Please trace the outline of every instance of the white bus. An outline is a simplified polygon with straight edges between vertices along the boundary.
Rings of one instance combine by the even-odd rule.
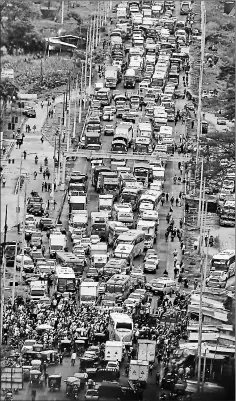
[[[109,333],[109,339],[115,341],[121,341],[125,344],[128,345],[132,345],[133,331],[133,321],[131,317],[127,314],[123,313],[111,313],[110,316],[109,327],[108,325]]]
[[[235,250],[231,250],[227,249],[228,250],[224,250],[217,254],[212,257],[211,264],[211,270],[222,271],[228,272],[230,277],[231,276],[235,274]]]
[[[144,252],[144,248],[145,234],[144,232],[136,230],[130,230],[126,233],[124,233],[120,235],[119,236],[117,239],[117,245],[123,244],[124,245],[132,245],[134,246],[133,251],[133,256],[134,258],[140,255]]]

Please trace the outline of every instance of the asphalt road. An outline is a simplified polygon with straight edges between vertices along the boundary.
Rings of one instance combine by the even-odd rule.
[[[160,222],[158,232],[157,242],[154,247],[159,255],[160,259],[159,268],[155,274],[147,274],[146,276],[148,281],[155,277],[159,277],[163,275],[163,271],[167,269],[170,277],[173,277],[173,252],[175,248],[178,250],[179,260],[181,259],[179,241],[175,239],[175,242],[166,242],[164,235],[167,226],[166,219],[166,215],[169,210],[170,204],[165,203],[164,206],[159,208],[159,218]],[[75,162],[73,169],[82,173],[87,173],[89,185],[88,190],[88,210],[89,214],[93,211],[98,211],[98,196],[91,184],[91,170],[90,163],[81,158]],[[181,190],[183,192],[183,185],[173,185],[173,178],[174,174],[178,174],[177,162],[168,161],[166,169],[165,191],[176,198]],[[73,374],[79,370],[79,361],[76,361],[76,365],[72,368],[69,358],[65,358],[62,366],[51,366],[48,370],[48,374],[59,373],[62,375],[62,380],[69,376],[73,376]],[[36,400],[50,400],[57,401],[66,399],[64,382],[62,382],[62,389],[60,393],[50,393],[46,387],[37,391],[37,396]],[[144,401],[152,399],[156,399],[158,392],[155,382],[155,375],[153,372],[153,376],[150,376],[148,382],[148,388],[145,392]],[[17,400],[30,400],[31,388],[26,384],[24,390],[19,393],[15,398]],[[178,144],[180,134],[184,134],[186,127],[179,122],[175,128],[173,123],[174,131],[175,140]],[[107,136],[102,138],[102,150],[106,152],[111,149],[112,137]],[[173,217],[175,221],[175,225],[178,226],[179,219],[183,216],[183,207],[174,207]],[[63,209],[62,220],[63,225],[68,229],[68,202],[66,201]],[[176,109],[182,109],[184,105],[184,100],[176,100]],[[176,17],[179,18],[179,2],[176,2]],[[122,372],[120,381],[123,383],[127,382],[127,379]],[[143,257],[135,259],[135,265],[139,265],[142,261]],[[118,85],[117,89],[124,93],[123,83]],[[152,308],[155,309],[157,297],[153,297]],[[182,73],[181,73],[179,89],[182,85]],[[136,130],[138,117],[134,126]],[[70,238],[68,237],[69,246],[71,247]],[[127,162],[130,167],[132,162]],[[138,88],[137,84],[134,93]]]

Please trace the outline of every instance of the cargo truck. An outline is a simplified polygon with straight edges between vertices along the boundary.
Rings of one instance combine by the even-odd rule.
[[[138,360],[143,361],[153,362],[155,361],[155,357],[156,341],[144,339],[138,339]]]
[[[89,150],[99,150],[101,147],[101,132],[97,131],[87,131],[85,134],[85,148]]]
[[[77,196],[72,196],[70,197],[69,206],[69,215],[71,215],[73,213],[77,213],[77,212],[82,210],[86,210],[87,206],[87,196],[85,195],[81,195]]]
[[[49,249],[50,257],[53,258],[56,256],[56,252],[61,251],[63,252],[65,250],[66,246],[66,236],[64,235],[59,232],[56,234],[51,234],[49,240]]]
[[[99,202],[98,207],[99,211],[106,211],[108,214],[109,219],[112,215],[112,210],[114,199],[113,195],[109,194],[104,194],[106,195],[99,195]]]
[[[112,89],[116,88],[118,81],[118,70],[116,66],[107,66],[105,72],[105,86],[108,88],[112,88]]]
[[[122,358],[122,355],[123,345],[122,341],[106,341],[105,346],[105,360],[108,361],[115,361],[121,362]]]
[[[107,245],[108,244],[99,242],[100,243],[95,244],[91,244],[90,251],[90,255],[91,263],[92,267],[98,269],[103,268],[106,264],[108,260],[108,252]]]
[[[99,291],[99,283],[97,282],[81,282],[80,287],[80,305],[85,303],[95,305],[97,302]]]
[[[132,381],[136,381],[140,382],[140,384],[146,385],[148,379],[149,367],[149,363],[148,361],[138,360],[131,360],[130,363],[129,376],[129,380]]]
[[[107,236],[107,229],[108,213],[104,211],[103,212],[99,211],[101,212],[91,212],[91,235],[95,234],[99,235],[100,239],[102,239],[106,240]]]
[[[136,74],[134,69],[130,68],[128,68],[124,76],[124,88],[135,88],[136,80]]]

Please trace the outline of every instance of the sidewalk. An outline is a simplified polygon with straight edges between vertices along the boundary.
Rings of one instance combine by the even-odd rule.
[[[27,183],[27,195],[33,190],[42,194],[42,188],[43,176],[38,172],[41,164],[44,172],[44,158],[48,157],[48,168],[51,173],[53,169],[53,159],[54,151],[53,146],[49,144],[46,140],[42,143],[41,140],[41,130],[47,116],[47,109],[46,105],[42,110],[40,103],[35,107],[36,113],[36,118],[29,118],[23,126],[23,130],[25,132],[25,136],[23,143],[20,149],[14,147],[9,156],[11,163],[9,164],[7,160],[2,160],[3,175],[6,179],[6,187],[1,189],[1,207],[2,211],[1,216],[1,233],[4,229],[6,204],[8,207],[8,215],[7,217],[8,233],[16,224],[17,219],[16,212],[17,201],[18,195],[14,193],[17,180],[20,174],[21,158],[22,160],[22,164],[21,175],[25,176]],[[20,200],[19,204],[20,208],[19,218],[19,222],[22,222],[24,210],[24,184],[20,194]],[[25,130],[26,123],[31,126],[36,125],[36,132],[26,133]],[[48,192],[43,194],[43,198],[45,202],[49,199],[50,194]],[[60,200],[61,196],[61,193],[55,192],[55,198],[56,202]],[[25,161],[21,156],[24,150],[27,154]],[[35,165],[35,155],[38,154],[38,165]],[[36,170],[37,174],[36,181],[33,175]],[[52,173],[49,180],[52,184]],[[56,101],[60,102],[60,96]],[[14,160],[14,164],[12,163],[12,159]]]

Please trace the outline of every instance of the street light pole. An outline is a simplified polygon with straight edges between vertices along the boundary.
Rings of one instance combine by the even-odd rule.
[[[61,155],[61,143],[62,127],[62,121],[63,117],[59,117],[60,119],[59,136],[58,153],[58,164],[57,179],[57,183],[56,181],[57,187],[60,183],[60,171]]]
[[[84,66],[83,61],[81,61],[82,65],[80,66],[82,67],[81,70],[81,86],[80,90],[79,107],[79,123],[81,123],[82,111],[83,95],[83,72]]]
[[[2,344],[3,334],[3,318],[4,310],[5,300],[6,274],[6,264],[5,249],[6,245],[7,225],[7,219],[8,205],[6,205],[5,217],[4,234],[3,256],[2,264],[3,266],[3,276],[1,292],[1,307],[0,326],[0,344]]]
[[[85,61],[84,81],[85,93],[85,97],[84,106],[86,106],[87,94],[87,76],[88,60],[89,43],[89,31],[87,28],[86,48]]]
[[[99,16],[100,2],[98,2],[98,5],[96,19],[96,47],[98,46],[99,32]]]
[[[70,126],[71,110],[71,99],[69,99],[69,110],[68,117],[67,132],[67,152],[69,152],[70,144]]]
[[[17,236],[15,249],[14,266],[13,277],[12,296],[12,306],[14,303],[15,293],[16,275],[16,260],[17,256],[18,240],[18,236]],[[19,218],[20,200],[20,188],[18,188],[17,199],[17,208],[16,217],[16,221],[17,233],[19,229]],[[23,157],[22,159],[23,154],[21,154],[20,168],[19,173],[20,179],[21,177],[22,167],[22,163]]]
[[[200,185],[199,201],[198,210],[198,217],[197,224],[198,228],[200,226],[201,216],[201,210],[202,194],[203,178],[203,158],[201,164],[201,168]],[[195,178],[195,188],[196,186],[196,176]],[[197,170],[197,167],[196,168]]]
[[[22,279],[22,274],[24,267],[24,258],[25,240],[25,221],[27,210],[27,180],[25,185],[24,202],[24,214],[23,221],[22,238],[22,256],[21,260],[20,277],[20,283]]]
[[[78,74],[76,78],[76,79],[75,98],[74,114],[73,132],[73,139],[74,139],[76,135],[75,136],[76,132],[76,119],[77,105],[78,89]],[[81,79],[82,81],[82,78]]]

